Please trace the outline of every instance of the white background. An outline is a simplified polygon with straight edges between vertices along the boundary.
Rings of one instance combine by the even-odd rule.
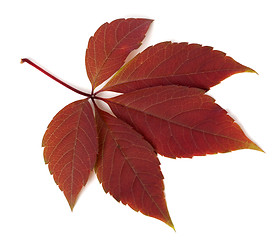
[[[279,239],[279,173],[278,140],[279,132],[278,119],[278,59],[279,49],[278,24],[279,20],[277,1],[266,0],[262,1],[237,0],[233,1],[180,1],[176,0],[162,1],[143,0],[139,1],[124,0],[110,1],[37,1],[26,0],[22,1],[2,1],[0,5],[0,101],[1,107],[0,130],[0,238],[4,240],[9,239],[80,239],[186,239],[190,240],[211,239],[217,240],[239,239],[237,240]],[[117,202],[110,196],[105,194],[96,177],[92,176],[80,197],[72,213],[63,194],[58,188],[43,161],[41,140],[48,124],[56,113],[69,103],[82,97],[58,84],[27,64],[20,65],[20,58],[30,57],[67,82],[89,92],[91,91],[84,64],[85,49],[89,38],[102,23],[125,17],[140,17],[151,18],[155,20],[141,49],[161,41],[170,40],[179,42],[183,41],[211,46],[226,53],[241,63],[255,69],[260,75],[248,73],[238,74],[226,80],[209,91],[210,95],[238,121],[245,131],[266,153],[248,150],[189,159],[161,159],[163,173],[165,177],[166,196],[169,210],[176,229],[176,232],[160,221],[144,216]]]

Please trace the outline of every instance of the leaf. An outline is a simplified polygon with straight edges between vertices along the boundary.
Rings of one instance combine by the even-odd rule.
[[[71,103],[61,110],[53,119],[49,125],[47,130],[43,138],[43,142],[45,163],[48,164],[49,169],[59,187],[63,192],[71,208],[73,210],[78,194],[87,181],[91,170],[93,170],[96,161],[97,149],[97,135],[95,122],[92,108],[87,99]]]
[[[129,124],[144,136],[151,144],[159,154],[172,158],[179,157],[190,157],[216,153],[222,153],[244,148],[261,150],[258,146],[248,139],[240,128],[223,108],[214,103],[214,99],[204,94],[204,90],[182,86],[169,85],[171,86],[161,86],[143,89],[128,93],[106,100],[115,115]]]
[[[144,214],[161,220],[173,228],[174,228],[167,209],[164,193],[163,176],[160,169],[160,163],[152,146],[138,133],[127,124],[103,111],[96,109],[96,118],[99,135],[99,153],[96,168],[97,175],[99,180],[102,184],[105,191],[110,193],[116,200],[128,205],[136,211],[140,211]]]
[[[126,58],[131,51],[139,47],[152,21],[148,19],[119,19],[109,23],[103,24],[89,40],[88,47],[86,51],[86,58],[85,58],[87,74],[92,85],[93,89],[99,85],[107,79],[119,69],[123,65]]]
[[[197,44],[179,43],[164,42],[148,48],[146,50],[139,54],[127,64],[107,83],[103,90],[115,91],[124,93],[143,88],[161,85],[181,85],[191,87],[195,87],[207,90],[211,87],[219,83],[226,78],[236,73],[245,72],[255,72],[254,70],[238,63],[230,57],[226,56],[223,52],[215,50],[211,47],[203,46]]]
[[[241,149],[263,150],[248,138],[240,127],[226,111],[216,104],[214,99],[206,94],[209,89],[231,75],[238,73],[255,71],[237,62],[223,52],[215,50],[211,47],[195,44],[163,42],[150,47],[122,66],[130,52],[139,47],[152,21],[148,19],[119,19],[110,23],[106,23],[100,27],[89,41],[85,59],[87,73],[93,89],[90,94],[77,89],[69,85],[48,72],[30,60],[23,57],[22,62],[26,62],[66,87],[88,98],[70,104],[64,108],[53,118],[43,138],[44,158],[55,181],[66,197],[72,210],[82,187],[87,183],[90,172],[93,168],[105,192],[109,193],[118,201],[128,205],[133,209],[151,217],[157,218],[174,229],[167,207],[164,191],[164,184],[157,153],[171,158],[200,156],[208,154],[223,153]],[[123,93],[116,97],[107,98],[101,97],[100,93],[108,90]],[[108,104],[114,116],[97,107],[97,101]],[[105,81],[109,79],[105,86],[96,92],[95,88]]]

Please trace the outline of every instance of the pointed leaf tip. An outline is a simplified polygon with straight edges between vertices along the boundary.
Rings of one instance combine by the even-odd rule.
[[[244,72],[254,73],[258,75],[260,74],[251,68],[247,67],[246,71]]]
[[[69,207],[70,206],[71,211],[72,213],[75,205],[75,202],[69,202],[68,200]]]
[[[167,222],[165,223],[170,227],[176,232],[176,230],[173,223],[171,219]]]
[[[249,146],[246,148],[259,151],[265,153],[265,151],[258,146],[258,145],[253,142],[251,142]]]

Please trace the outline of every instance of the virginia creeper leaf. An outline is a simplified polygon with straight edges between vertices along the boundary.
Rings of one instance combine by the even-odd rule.
[[[139,54],[122,67],[129,53],[140,46],[152,21],[148,19],[119,19],[109,23],[103,24],[90,39],[86,51],[85,62],[88,77],[92,85],[92,92],[88,94],[71,86],[59,79],[28,59],[23,58],[21,62],[26,62],[66,87],[88,98],[71,103],[58,112],[49,125],[43,138],[44,158],[55,181],[63,192],[72,210],[82,187],[87,183],[90,172],[94,169],[105,192],[109,192],[115,199],[146,215],[159,219],[174,229],[167,207],[164,192],[163,176],[160,169],[160,163],[156,155],[157,153],[171,158],[200,156],[208,154],[223,153],[240,149],[249,149],[262,150],[246,136],[238,124],[215,101],[212,97],[206,95],[206,91],[231,75],[242,72],[255,72],[250,68],[242,65],[221,51],[216,51],[211,47],[195,44],[163,42],[150,47]],[[111,98],[102,98],[98,93],[107,90],[123,93],[119,96]],[[96,106],[96,100],[106,102],[115,116],[103,111]],[[100,91],[94,92],[96,87],[112,76],[112,77]],[[94,113],[92,107],[96,107]]]
[[[128,92],[143,88],[161,85],[181,85],[191,87],[195,87],[207,90],[211,87],[219,83],[224,79],[236,73],[245,72],[254,72],[252,69],[240,64],[230,57],[226,56],[223,52],[215,50],[211,47],[203,46],[197,44],[179,43],[164,42],[148,48],[136,56],[119,71],[117,73],[106,85],[102,90],[107,90],[119,92]]]
[[[214,103],[214,99],[204,94],[204,90],[182,86],[169,85],[171,86],[161,86],[142,89],[128,93],[106,100],[115,115],[132,126],[148,140],[159,154],[172,158],[179,157],[189,157],[217,153],[222,153],[245,148],[261,150],[258,146],[248,139],[240,128],[223,108]]]
[[[99,85],[113,74],[123,65],[126,58],[131,51],[139,47],[152,21],[148,19],[119,19],[109,23],[103,24],[89,40],[88,47],[86,53],[86,58],[85,58],[87,74],[91,83],[93,88],[97,87]]]
[[[71,103],[61,110],[53,119],[49,125],[47,130],[43,138],[42,146],[44,147],[44,153],[45,163],[48,164],[49,169],[59,187],[63,192],[72,210],[74,207],[78,194],[87,181],[91,170],[93,170],[96,161],[97,149],[97,131],[92,108],[87,99]]]
[[[160,163],[152,146],[137,132],[124,122],[99,109],[96,109],[96,120],[98,129],[99,143],[99,149],[98,160],[96,164],[96,172],[99,180],[102,184],[105,191],[110,193],[116,200],[128,205],[135,210],[147,215],[161,220],[170,226],[173,227],[167,208],[164,193],[163,176],[160,169]]]

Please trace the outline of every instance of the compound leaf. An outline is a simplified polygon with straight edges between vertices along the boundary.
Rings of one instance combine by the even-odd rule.
[[[89,40],[85,58],[86,71],[93,88],[90,94],[74,88],[48,72],[27,58],[23,58],[21,62],[26,62],[66,87],[88,98],[76,101],[63,108],[51,121],[43,138],[44,158],[55,181],[63,192],[72,210],[82,188],[87,182],[90,172],[94,170],[105,192],[109,193],[118,201],[128,205],[134,210],[158,219],[174,228],[165,200],[163,178],[157,153],[171,158],[200,156],[208,154],[223,153],[241,149],[263,150],[248,138],[240,127],[228,113],[216,103],[214,99],[206,94],[209,89],[231,75],[238,73],[255,71],[237,62],[226,54],[211,47],[197,44],[162,42],[148,48],[125,64],[127,56],[141,45],[152,20],[131,18],[129,19],[118,19],[110,23],[103,24]],[[98,94],[105,91],[111,91],[123,93],[117,97],[105,98]],[[113,113],[110,114],[97,107],[97,100],[107,103]],[[101,90],[95,91],[101,84],[105,85]]]

